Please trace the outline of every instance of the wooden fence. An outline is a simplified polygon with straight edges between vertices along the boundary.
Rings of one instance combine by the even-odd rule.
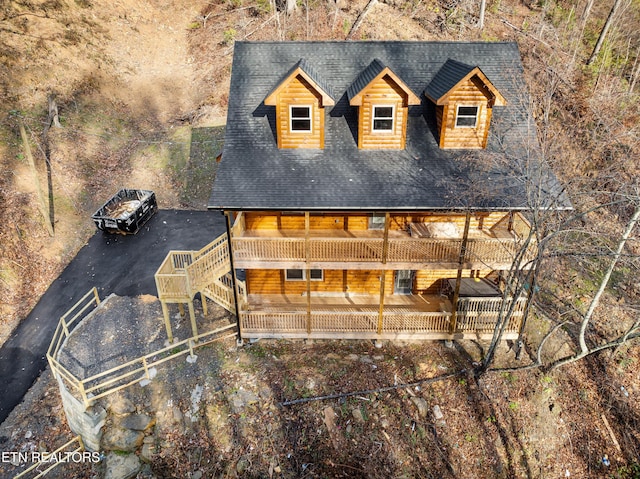
[[[236,325],[232,324],[218,329],[200,334],[175,343],[87,378],[78,378],[58,361],[60,349],[64,347],[64,341],[85,316],[87,311],[92,304],[101,302],[94,287],[70,310],[61,318],[47,353],[47,358],[55,376],[64,380],[72,392],[76,393],[83,402],[85,407],[89,407],[95,400],[113,393],[132,385],[144,379],[152,379],[149,370],[154,367],[188,353],[192,355],[196,348],[236,335]]]

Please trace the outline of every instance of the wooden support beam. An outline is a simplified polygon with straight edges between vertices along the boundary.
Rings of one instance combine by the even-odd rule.
[[[208,312],[207,309],[207,301],[206,297],[203,292],[200,292],[202,306],[203,310],[203,314],[206,316]]]
[[[382,264],[386,264],[387,260],[388,252],[388,239],[389,233],[390,217],[390,213],[386,211],[385,216],[385,220],[383,238]]]
[[[172,330],[170,322],[170,318],[167,305],[164,301],[161,301],[161,304],[164,318],[164,322],[168,338],[169,343],[173,343],[173,337]]]
[[[197,337],[198,335],[198,331],[195,316],[195,312],[193,304],[193,300],[189,300],[188,305],[193,337]]]
[[[311,335],[311,306],[310,267],[309,268],[310,262],[310,213],[307,211],[305,211],[305,239],[306,279],[307,310],[307,333]]]
[[[238,299],[238,291],[236,273],[234,263],[232,244],[232,229],[231,212],[224,212],[227,238],[227,244],[229,256],[229,260],[232,279],[232,287],[235,307],[237,328],[237,342],[240,343],[242,339],[241,319],[240,321],[241,314]]]
[[[379,313],[377,330],[377,334],[382,334],[383,326],[384,301],[386,278],[386,270],[382,270],[380,278],[380,288],[379,309]]]
[[[459,294],[463,269],[464,269],[465,260],[469,231],[471,213],[468,211],[465,218],[465,224],[459,259],[459,264],[457,273],[456,282],[452,304],[451,327],[450,332],[452,335],[455,331],[457,326],[457,311]]]

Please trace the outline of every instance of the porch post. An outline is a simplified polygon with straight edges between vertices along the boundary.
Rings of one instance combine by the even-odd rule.
[[[311,303],[310,270],[310,232],[309,234],[310,226],[310,216],[309,211],[305,211],[305,243],[306,275],[306,284],[307,306],[307,334],[310,335],[311,331]]]
[[[161,301],[161,305],[163,313],[165,327],[166,329],[169,344],[173,343],[173,335],[171,326],[170,321],[170,316],[168,310],[167,305],[165,301]]]
[[[379,312],[377,334],[381,334],[383,329],[384,301],[386,277],[386,270],[382,268],[380,279],[380,287]],[[388,250],[388,234],[390,219],[390,212],[385,212],[385,221],[383,237],[382,264],[385,265],[387,260]]]
[[[222,212],[226,220],[225,222],[227,238],[227,244],[231,274],[233,295],[236,314],[237,337],[236,338],[238,343],[240,344],[242,340],[241,327],[241,314],[238,300],[237,287],[237,280],[234,266],[233,257],[232,245],[230,212]]]
[[[471,214],[468,210],[465,219],[465,224],[458,264],[458,268],[455,287],[452,302],[452,311],[450,329],[450,333],[452,334],[456,331],[457,321],[457,310],[459,294],[463,269],[465,260],[468,238]]]

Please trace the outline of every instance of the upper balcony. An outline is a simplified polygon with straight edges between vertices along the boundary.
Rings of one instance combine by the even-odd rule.
[[[424,224],[413,224],[406,230],[373,230],[353,231],[338,229],[277,229],[245,229],[241,213],[232,228],[232,245],[234,264],[236,268],[303,269],[393,269],[397,270],[442,269],[457,269],[461,264],[464,269],[509,269],[522,246],[521,236],[505,228],[493,228],[489,230],[474,229],[469,231],[464,255],[461,250],[464,242],[463,237],[440,238],[426,237]],[[535,247],[529,247],[521,264],[521,268],[527,268],[527,264],[535,254]]]

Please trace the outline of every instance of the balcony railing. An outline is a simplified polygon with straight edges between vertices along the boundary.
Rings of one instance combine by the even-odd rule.
[[[372,338],[399,337],[403,336],[421,338],[488,335],[492,335],[503,301],[501,297],[493,298],[461,298],[458,304],[456,326],[452,327],[452,313],[448,311],[425,311],[393,308],[383,312],[381,330],[379,331],[379,313],[375,306],[361,307],[336,307],[329,309],[319,308],[308,313],[302,307],[292,311],[290,304],[280,308],[276,304],[255,310],[241,311],[240,318],[242,333],[244,337],[311,337],[326,338],[335,337]],[[505,340],[517,337],[523,316],[526,298],[522,297],[516,300],[516,305],[505,330]],[[503,311],[508,311],[510,300],[507,300]]]
[[[238,267],[249,267],[254,262],[304,263],[307,261],[306,242],[305,238],[267,237],[243,237],[232,238],[234,260]],[[327,236],[309,238],[309,261],[315,263],[337,263],[342,262],[383,263],[384,242],[383,238],[374,238],[352,237],[348,238]],[[456,264],[459,262],[462,239],[407,238],[389,238],[386,263]],[[510,265],[521,246],[514,239],[480,238],[470,238],[467,243],[466,253],[463,259],[464,264],[488,266],[501,265]],[[530,248],[525,260],[531,259],[535,248]]]

